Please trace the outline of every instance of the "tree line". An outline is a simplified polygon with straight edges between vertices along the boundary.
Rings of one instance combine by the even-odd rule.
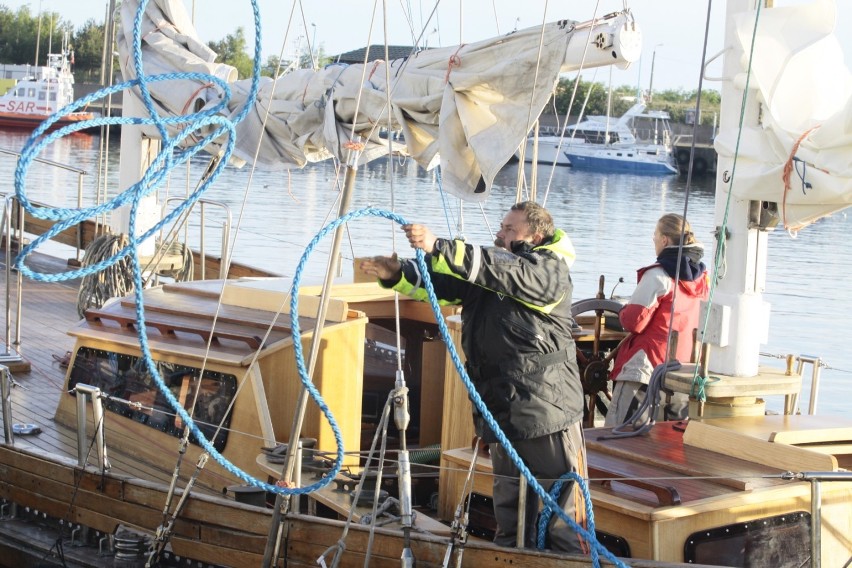
[[[606,84],[580,81],[575,90],[576,79],[561,78],[558,83],[550,106],[544,112],[563,118],[569,115],[573,117],[595,115],[620,117],[642,96],[646,102],[648,109],[667,111],[674,122],[687,122],[687,113],[696,109],[698,98],[698,90],[688,91],[681,89],[639,93],[637,88],[624,85],[612,88],[612,93]],[[720,107],[721,97],[718,91],[704,89],[702,93],[701,100],[702,115],[718,113]]]
[[[87,20],[79,30],[55,12],[32,13],[26,4],[15,11],[0,3],[0,63],[46,65],[49,50],[58,52],[67,31],[74,54],[73,72],[77,82],[100,83],[104,48],[104,24],[92,19]],[[580,81],[574,94],[576,79],[563,78],[559,80],[553,97],[545,112],[562,117],[569,116],[590,115],[603,115],[620,116],[633,104],[637,96],[636,88],[627,86],[613,87],[611,96],[608,87],[600,83]],[[208,46],[218,54],[217,61],[231,65],[237,69],[240,79],[251,76],[253,61],[252,50],[243,28],[239,28],[221,40],[208,42]],[[696,107],[697,91],[666,90],[653,93],[648,108],[668,111],[674,121],[684,123],[686,113]],[[304,54],[295,62],[280,61],[278,56],[270,56],[263,62],[261,74],[270,76],[294,66],[301,68],[327,64],[330,60],[320,45],[315,62],[310,62],[311,54]],[[704,90],[701,101],[703,112],[718,112],[721,97],[717,91]],[[119,69],[116,60],[113,69]],[[644,93],[647,99],[651,93]]]
[[[56,12],[42,12],[41,16],[31,13],[29,6],[25,5],[14,11],[0,3],[0,63],[23,65],[46,66],[48,53],[60,51],[65,34],[67,33],[74,52],[74,63],[75,79],[82,82],[99,82],[104,48],[104,25],[90,19],[78,30]]]
[[[73,73],[77,82],[99,83],[104,50],[105,25],[92,18],[86,21],[81,28],[77,29],[57,12],[47,11],[34,15],[27,4],[14,11],[0,2],[0,64],[27,64],[46,67],[48,51],[59,52],[65,33],[69,34],[70,43],[74,53]],[[249,45],[244,29],[240,26],[233,34],[229,34],[221,40],[208,42],[208,46],[218,54],[217,61],[226,63],[235,67],[241,79],[250,77],[253,64],[253,45]],[[271,76],[280,68],[285,70],[290,62],[280,61],[278,56],[269,56],[262,64],[262,75]],[[306,54],[293,64],[299,67],[310,67],[311,54]],[[328,60],[321,46],[316,52],[318,65],[326,64]],[[119,69],[116,60],[113,69]]]

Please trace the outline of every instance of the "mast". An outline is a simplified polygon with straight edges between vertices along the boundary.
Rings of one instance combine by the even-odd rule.
[[[793,372],[791,356],[786,369],[759,365],[760,346],[768,340],[769,306],[763,299],[766,282],[768,233],[778,222],[778,206],[774,200],[783,188],[780,171],[778,178],[754,176],[754,161],[744,157],[740,165],[743,174],[737,174],[736,154],[750,155],[761,149],[761,133],[773,124],[769,109],[762,108],[765,103],[756,79],[750,76],[749,58],[754,54],[766,55],[766,44],[753,51],[751,38],[757,36],[754,22],[765,22],[766,31],[774,31],[784,13],[762,9],[761,1],[771,5],[771,0],[727,0],[725,46],[723,54],[721,128],[715,143],[718,154],[715,209],[716,240],[713,276],[715,280],[709,308],[702,308],[699,328],[702,350],[698,365],[683,365],[681,370],[666,373],[668,388],[690,395],[690,418],[765,414],[765,396],[784,396],[784,414],[796,413],[801,386],[801,372]],[[772,166],[765,160],[764,167]]]
[[[159,139],[142,135],[142,125],[122,125],[121,130],[121,149],[119,161],[119,187],[129,187],[138,182],[160,151],[161,143]],[[136,235],[130,235],[131,238],[143,234],[160,220],[160,206],[155,193],[142,198],[137,209]],[[146,115],[144,106],[132,90],[124,90],[122,110],[124,116],[139,117]],[[111,218],[111,226],[117,234],[129,234],[131,204],[115,210]],[[153,237],[139,244],[139,254],[144,257],[153,256],[156,242]]]
[[[39,0],[39,12],[37,30],[36,47],[35,54],[34,67],[39,67],[39,55],[40,41],[41,31],[42,11],[41,0]]]
[[[718,158],[714,220],[717,233],[726,222],[727,239],[723,249],[725,272],[718,281],[711,308],[708,317],[706,342],[713,344],[713,351],[709,361],[709,371],[725,375],[749,377],[757,375],[760,345],[768,341],[769,305],[763,300],[766,278],[768,223],[762,214],[765,203],[731,197],[726,221],[729,185],[737,182],[733,157],[720,154]],[[753,88],[747,94],[743,105],[745,70],[740,63],[748,54],[744,54],[736,38],[735,15],[752,9],[755,0],[727,0],[725,43],[728,47],[724,56],[720,128],[736,130],[740,127],[740,115],[743,108],[742,127],[757,126],[760,120],[760,104]],[[715,258],[719,256],[720,241],[717,237]]]

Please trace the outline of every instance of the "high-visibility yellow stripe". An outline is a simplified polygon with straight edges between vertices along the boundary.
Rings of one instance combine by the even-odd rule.
[[[455,246],[456,248],[454,257],[453,262],[456,266],[463,266],[464,260],[465,250],[466,248],[463,241],[458,240],[454,240]]]
[[[557,305],[561,303],[564,298],[564,293],[558,300],[550,304],[542,306],[537,305],[522,301],[516,298],[513,298],[514,300],[531,309],[545,314],[550,314]]]

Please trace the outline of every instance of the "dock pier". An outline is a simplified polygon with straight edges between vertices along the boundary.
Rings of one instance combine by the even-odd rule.
[[[693,174],[698,175],[702,175],[715,174],[716,170],[717,155],[714,147],[712,143],[703,143],[695,142],[695,153],[693,161]],[[690,154],[692,150],[692,144],[691,140],[676,139],[673,149],[678,169],[681,174],[685,174],[689,165]]]

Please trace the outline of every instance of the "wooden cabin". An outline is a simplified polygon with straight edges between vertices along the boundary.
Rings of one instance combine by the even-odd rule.
[[[225,427],[213,442],[224,457],[253,476],[265,479],[267,474],[257,466],[257,454],[289,440],[296,401],[302,388],[295,363],[289,311],[288,279],[264,278],[170,284],[144,291],[143,299],[149,343],[161,375],[175,396],[187,410],[199,390],[193,415],[209,437],[226,412]],[[106,401],[106,438],[109,451],[127,452],[168,472],[174,467],[182,425],[142,365],[136,326],[135,299],[128,297],[90,311],[69,333],[76,339],[64,390],[71,391],[78,382],[95,386],[114,398]],[[347,454],[345,465],[357,469],[361,462],[355,452],[368,449],[388,394],[393,389],[396,368],[395,311],[394,293],[371,282],[334,287],[329,305],[313,381],[340,425]],[[403,358],[412,399],[409,441],[413,447],[435,445],[441,441],[441,389],[443,385],[445,352],[430,306],[402,297],[400,303]],[[309,287],[301,290],[299,306],[303,353],[307,365],[321,288]],[[310,402],[301,436],[317,439],[317,450],[334,454],[337,448],[331,428],[315,404]],[[203,484],[219,492],[236,481],[211,460],[201,478]],[[62,396],[56,412],[58,423],[76,429],[77,404],[73,393]],[[202,449],[191,443],[187,459],[194,463]],[[456,313],[456,308],[445,308],[445,313]],[[94,427],[89,411],[89,432]]]
[[[143,292],[148,341],[160,373],[176,398],[188,409],[196,398],[194,415],[205,434],[211,437],[223,416],[225,429],[214,438],[214,445],[229,461],[255,476],[263,475],[254,462],[261,448],[273,449],[279,440],[288,440],[296,402],[302,387],[295,364],[287,290],[289,283],[281,278],[170,284]],[[178,438],[184,430],[180,418],[175,415],[145,369],[139,353],[134,297],[130,296],[89,312],[69,333],[76,339],[64,390],[71,391],[78,382],[96,386],[109,396],[105,421],[108,450],[126,452],[170,472],[178,458]],[[360,447],[361,395],[366,317],[340,301],[330,302],[313,381],[339,422],[347,449]],[[336,444],[330,427],[315,405],[308,408],[302,435],[316,438],[321,449],[334,453]],[[300,298],[300,324],[303,352],[308,358],[317,309],[317,298]],[[203,484],[221,491],[235,480],[211,460],[201,478]],[[74,394],[64,394],[54,416],[59,423],[76,429],[76,402]],[[186,457],[194,464],[202,448],[192,443]],[[357,465],[357,456],[347,459]]]

